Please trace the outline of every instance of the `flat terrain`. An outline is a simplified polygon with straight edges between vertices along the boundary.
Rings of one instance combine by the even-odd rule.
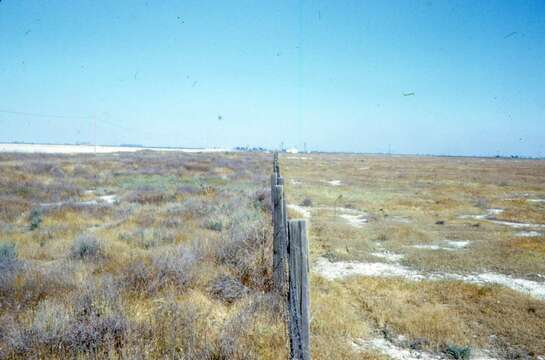
[[[545,357],[545,182],[545,161],[394,156],[310,155],[285,155],[281,159],[292,216],[303,216],[310,219],[313,281],[313,321],[314,347],[322,352],[321,358],[334,357],[334,353],[343,353],[345,358],[382,354],[395,358],[442,357],[456,350],[470,349],[472,356],[499,358]],[[362,350],[359,355],[350,355],[356,349]]]
[[[272,258],[269,178],[272,166],[271,154],[146,152],[87,155],[0,154],[0,358],[169,358],[192,359],[283,359],[288,357],[282,301],[270,294]],[[541,358],[545,353],[545,161],[390,156],[282,154],[280,160],[291,217],[306,217],[310,221],[313,359],[344,359]]]
[[[9,143],[0,143],[0,152],[9,153],[26,153],[49,154],[91,154],[126,153],[130,153],[142,151],[181,152],[192,153],[202,153],[225,152],[223,149],[208,149],[186,148],[161,148],[153,147],[131,146],[109,146],[99,145],[95,146],[90,144],[86,145],[66,145],[44,144],[31,144]]]
[[[263,359],[286,358],[286,341],[281,302],[270,294],[272,250],[269,180],[270,158],[259,154],[200,154],[140,152],[131,154],[77,155],[0,154],[0,359],[26,358],[57,359],[76,358]]]

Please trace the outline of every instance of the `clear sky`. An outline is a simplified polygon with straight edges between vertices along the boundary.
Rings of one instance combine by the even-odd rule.
[[[511,154],[545,156],[545,0],[526,1],[223,1],[49,0],[0,0],[0,140],[55,143],[94,142],[95,134],[99,144],[141,144],[158,146],[225,147],[244,145],[278,148],[283,141],[287,147],[302,147],[305,141],[310,149],[333,151],[382,152],[407,153],[482,155]]]

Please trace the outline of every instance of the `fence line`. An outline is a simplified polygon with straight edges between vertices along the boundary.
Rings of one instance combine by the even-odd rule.
[[[273,173],[271,177],[271,195],[273,207],[273,228],[274,232],[273,245],[273,284],[275,292],[285,298],[288,303],[288,314],[291,360],[310,360],[310,305],[308,232],[306,220],[288,220],[287,214],[286,199],[284,195],[284,180],[280,175],[280,170],[278,158],[278,153],[274,152]]]
[[[283,292],[286,276],[286,267],[285,263],[287,246],[287,232],[284,213],[285,213],[283,187],[282,185],[272,185],[271,196],[272,196],[273,212],[273,229],[274,233],[273,246],[273,282],[275,291],[280,294]]]

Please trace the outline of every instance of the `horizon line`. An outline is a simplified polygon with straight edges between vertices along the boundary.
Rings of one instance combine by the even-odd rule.
[[[509,156],[501,155],[482,155],[474,154],[470,155],[452,154],[416,153],[406,153],[398,152],[388,153],[384,152],[348,151],[334,151],[316,150],[300,151],[296,148],[287,149],[271,149],[260,146],[253,146],[217,147],[218,146],[208,147],[194,147],[172,146],[151,146],[140,144],[116,144],[118,145],[106,144],[78,143],[46,143],[18,141],[4,142],[0,141],[0,145],[24,145],[59,146],[77,146],[100,147],[129,148],[139,148],[143,149],[134,151],[144,151],[148,149],[190,150],[210,150],[230,152],[276,152],[290,154],[289,150],[293,149],[298,150],[291,155],[304,154],[339,154],[395,156],[433,157],[471,158],[492,159],[517,160],[545,160],[545,157],[520,155],[518,154],[513,154]],[[17,151],[0,151],[2,153],[43,153],[38,151],[29,152]]]

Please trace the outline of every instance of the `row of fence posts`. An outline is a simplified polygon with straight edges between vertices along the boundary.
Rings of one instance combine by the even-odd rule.
[[[271,192],[273,211],[273,229],[274,233],[273,246],[273,282],[275,291],[288,300],[288,316],[291,358],[295,360],[310,360],[310,310],[308,242],[307,220],[288,220],[287,214],[286,201],[284,194],[284,180],[280,173],[278,153],[274,152],[273,173],[271,177]]]

